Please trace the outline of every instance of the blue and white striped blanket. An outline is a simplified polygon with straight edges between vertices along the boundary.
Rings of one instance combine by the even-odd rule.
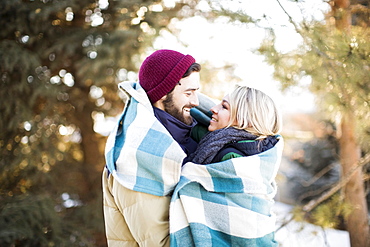
[[[274,148],[254,156],[236,158],[217,163],[206,165],[200,165],[189,162],[183,166],[180,180],[171,199],[170,214],[170,242],[172,247],[179,246],[203,246],[278,246],[274,240],[275,216],[271,210],[276,190],[275,178],[280,164],[283,146],[283,141],[281,137],[279,141]]]
[[[120,184],[129,189],[136,191],[143,192],[159,196],[165,196],[171,194],[180,177],[182,161],[186,155],[177,142],[172,137],[165,127],[160,123],[154,115],[153,108],[145,92],[142,88],[139,83],[129,82],[124,82],[119,84],[119,88],[127,95],[127,99],[125,103],[125,107],[115,127],[109,136],[106,144],[105,153],[107,167],[110,172]]]

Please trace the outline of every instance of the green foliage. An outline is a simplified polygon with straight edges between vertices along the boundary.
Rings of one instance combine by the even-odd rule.
[[[88,246],[92,246],[91,239],[89,241],[74,233],[72,229],[68,223],[63,222],[54,209],[52,200],[45,196],[39,195],[25,195],[14,198],[7,198],[0,206],[0,246],[79,246],[83,245]]]
[[[342,135],[337,135],[340,139],[341,157],[343,171],[347,172],[348,168],[358,161],[350,155],[360,150],[365,154],[370,151],[370,128],[369,124],[370,114],[369,108],[370,100],[370,57],[369,8],[368,4],[355,1],[329,1],[331,12],[325,14],[325,19],[321,21],[303,19],[301,23],[296,23],[286,10],[280,5],[290,24],[301,37],[303,41],[299,47],[288,52],[279,51],[276,46],[276,37],[272,26],[266,28],[269,34],[258,50],[259,54],[264,55],[268,64],[274,66],[274,78],[281,82],[281,88],[285,90],[291,87],[299,86],[306,87],[315,94],[318,108],[327,119],[336,123],[341,123]],[[316,224],[326,227],[338,227],[339,221],[348,216],[351,210],[338,198],[334,197],[312,212],[312,218]],[[354,239],[359,239],[365,244],[367,236],[367,228],[360,234],[359,226],[366,223],[367,212],[356,210],[349,220],[348,230],[351,236],[351,243],[355,243]],[[365,200],[361,189],[362,183],[361,176],[346,185],[346,193],[356,193],[352,198],[348,198],[352,204],[356,204]],[[318,186],[320,190],[308,191],[307,196],[317,196],[329,187],[328,183]],[[298,219],[304,219],[301,209],[297,208]],[[340,3],[350,3],[348,8],[339,7]],[[356,136],[351,135],[353,130]],[[231,16],[231,14],[225,12],[226,15]],[[346,17],[350,17],[351,23]]]
[[[295,206],[292,210],[291,212],[295,221],[300,222],[305,222],[306,220],[305,212],[303,210],[301,206]]]
[[[230,3],[226,3],[221,1],[218,1],[208,0],[209,5],[212,7],[214,15],[216,18],[220,16],[227,16],[230,20],[231,22],[248,23],[255,23],[256,21],[248,15],[241,10],[234,11],[227,8]]]
[[[347,111],[353,112],[358,122],[358,129],[357,134],[364,150],[369,150],[369,142],[370,138],[368,120],[370,116],[369,108],[370,104],[370,70],[369,66],[370,60],[370,54],[369,29],[357,26],[353,26],[349,35],[339,31],[330,25],[314,22],[309,24],[305,24],[303,28],[298,30],[304,38],[305,42],[295,50],[284,54],[276,50],[274,44],[275,40],[273,35],[265,40],[258,51],[262,54],[265,55],[267,62],[275,67],[274,77],[282,83],[282,88],[286,89],[292,86],[300,85],[303,78],[309,78],[311,81],[309,88],[317,97],[318,105],[323,112],[333,120],[337,117],[340,112]]]
[[[94,131],[94,115],[115,116],[122,110],[122,102],[117,91],[117,83],[128,78],[128,74],[136,72],[142,59],[140,55],[150,45],[161,29],[166,27],[172,18],[182,18],[184,14],[191,14],[195,12],[192,7],[198,1],[190,1],[186,12],[181,11],[187,3],[177,3],[173,8],[168,8],[159,1],[134,1],[128,0],[112,1],[106,6],[99,5],[99,1],[91,0],[60,0],[27,1],[13,0],[0,2],[0,23],[2,27],[0,31],[0,129],[0,207],[4,217],[0,227],[1,240],[8,241],[16,246],[67,246],[93,242],[97,245],[104,245],[102,239],[84,240],[85,236],[101,236],[103,228],[100,179],[104,163],[103,149],[105,138]],[[79,204],[69,207],[62,206],[60,196],[65,193],[72,196]],[[24,221],[18,220],[5,227],[9,219],[5,212],[17,219],[24,215]],[[33,217],[35,222],[29,222]],[[76,239],[73,244],[70,239]]]
[[[353,209],[352,206],[344,201],[342,196],[337,193],[316,207],[313,211],[309,212],[304,211],[301,206],[295,206],[291,212],[295,221],[300,222],[305,222],[307,221],[323,228],[343,229],[344,222],[348,217],[351,213]]]
[[[353,166],[357,160],[353,158],[350,164],[351,156],[360,149],[366,154],[370,151],[370,128],[369,124],[370,114],[369,110],[370,96],[370,88],[369,84],[370,78],[370,49],[369,40],[368,17],[357,21],[360,14],[352,11],[361,5],[352,5],[346,10],[340,9],[334,4],[338,1],[333,1],[332,12],[327,15],[327,21],[318,22],[314,21],[310,22],[303,21],[300,25],[291,22],[303,39],[304,43],[295,50],[285,53],[276,50],[274,37],[266,40],[259,50],[261,54],[265,55],[267,62],[275,67],[275,78],[281,81],[284,88],[301,85],[304,79],[308,79],[310,91],[316,95],[317,105],[326,118],[338,123],[343,127],[341,135],[337,136],[340,140],[342,176],[346,176],[347,168]],[[314,223],[326,227],[336,227],[351,213],[351,208],[336,197],[332,197],[330,200],[316,208],[311,217]],[[352,217],[347,221],[352,245],[355,239],[366,242],[367,227],[361,234],[357,227],[366,223],[367,212],[355,210]],[[346,185],[346,196],[353,205],[366,200],[361,187],[363,182],[360,178],[354,179]],[[368,16],[368,5],[360,7],[364,15]],[[344,17],[343,13],[350,14],[352,18],[351,25]],[[349,197],[348,193],[355,193],[353,198]]]
[[[336,195],[332,196],[329,200],[321,204],[312,211],[311,218],[313,223],[324,228],[339,228],[342,223],[343,225],[343,220],[346,220],[353,210],[350,204],[346,203],[340,195],[336,194]]]

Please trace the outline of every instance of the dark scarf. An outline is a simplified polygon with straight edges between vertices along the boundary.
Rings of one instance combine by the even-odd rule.
[[[176,142],[180,143],[179,144],[187,155],[194,152],[195,151],[197,147],[197,143],[190,137],[190,134],[192,129],[197,123],[195,119],[193,119],[193,123],[190,125],[188,125],[182,122],[168,113],[158,108],[154,107],[153,106],[155,116],[169,132]]]
[[[236,142],[244,140],[256,140],[257,136],[249,133],[249,132],[231,127],[225,128],[216,130],[205,135],[200,142],[196,151],[190,155],[188,160],[198,164],[209,164],[221,149],[227,144],[231,142]]]

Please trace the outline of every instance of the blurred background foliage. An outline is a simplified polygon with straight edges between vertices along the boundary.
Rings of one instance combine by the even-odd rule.
[[[1,155],[0,172],[0,246],[81,246],[88,245],[105,246],[101,193],[101,173],[104,166],[104,157],[103,153],[105,138],[94,131],[94,120],[99,116],[116,116],[124,107],[117,91],[117,82],[130,79],[130,74],[136,72],[141,59],[140,55],[172,18],[181,18],[194,14],[193,6],[196,2],[178,3],[169,9],[159,1],[137,1],[53,0],[33,1],[12,0],[0,2],[0,21],[3,27],[0,31],[0,95],[1,101],[0,140]]]
[[[3,0],[0,4],[0,64],[0,189],[0,246],[106,246],[102,213],[101,174],[104,164],[104,146],[106,137],[96,132],[95,123],[103,118],[113,117],[120,113],[123,105],[116,86],[120,81],[136,79],[136,74],[145,53],[162,30],[177,32],[168,27],[171,20],[203,15],[210,23],[222,15],[232,23],[253,23],[258,25],[261,20],[254,19],[241,10],[227,7],[229,3],[239,1],[193,0],[175,1],[169,7],[163,1],[129,0],[112,1],[104,0]],[[309,88],[316,96],[319,114],[312,117],[321,120],[319,124],[310,126],[310,131],[322,130],[322,134],[303,142],[288,134],[285,139],[296,147],[288,158],[296,167],[294,173],[286,174],[292,184],[291,199],[301,205],[316,198],[338,181],[343,173],[340,156],[341,144],[336,131],[343,113],[351,113],[356,146],[364,157],[369,152],[370,130],[369,124],[370,78],[369,6],[367,1],[351,1],[351,33],[335,28],[335,21],[341,13],[335,12],[335,5],[324,21],[305,20],[301,23],[292,23],[303,38],[302,46],[288,53],[283,53],[275,49],[275,34],[273,28],[264,26],[269,34],[256,52],[266,57],[266,61],[275,68],[274,78],[280,81],[282,90],[301,85],[301,79],[310,78],[311,82]],[[346,228],[344,221],[336,222],[339,214],[344,219],[350,212],[341,196],[328,200],[329,205],[340,205],[332,218],[327,215],[328,205],[312,214],[311,220],[324,226]],[[223,81],[212,76],[222,69],[226,74],[225,80],[235,82],[240,81],[233,73],[236,65],[228,64],[218,69],[205,62],[202,71],[202,81],[206,93]],[[364,178],[360,177],[360,183],[367,182],[366,176],[368,167],[364,166]],[[208,4],[208,12],[197,8],[198,4]]]
[[[323,21],[305,20],[299,23],[294,22],[287,12],[290,22],[301,37],[303,41],[299,47],[289,52],[283,53],[275,49],[275,33],[271,28],[271,34],[259,48],[259,52],[264,54],[268,63],[274,66],[274,77],[282,83],[282,89],[301,84],[302,80],[308,77],[310,81],[309,90],[315,94],[319,112],[323,120],[328,120],[334,125],[327,129],[325,137],[306,143],[302,148],[303,152],[298,163],[301,168],[314,178],[312,183],[304,181],[296,184],[293,194],[298,201],[302,202],[316,198],[332,188],[339,180],[343,180],[352,173],[350,178],[340,191],[338,196],[320,205],[312,211],[310,220],[319,225],[339,227],[344,225],[343,229],[349,231],[351,246],[366,246],[370,245],[368,200],[369,180],[367,175],[369,171],[370,115],[370,45],[369,41],[370,31],[368,27],[370,23],[369,1],[345,0],[328,1],[330,8]],[[353,174],[353,167],[362,162],[361,157],[367,157]],[[334,214],[327,213],[331,207]]]

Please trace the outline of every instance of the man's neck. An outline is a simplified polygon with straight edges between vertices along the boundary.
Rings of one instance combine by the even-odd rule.
[[[162,98],[156,102],[154,103],[153,104],[153,108],[155,108],[159,109],[163,111],[165,111],[163,101],[164,97]]]

